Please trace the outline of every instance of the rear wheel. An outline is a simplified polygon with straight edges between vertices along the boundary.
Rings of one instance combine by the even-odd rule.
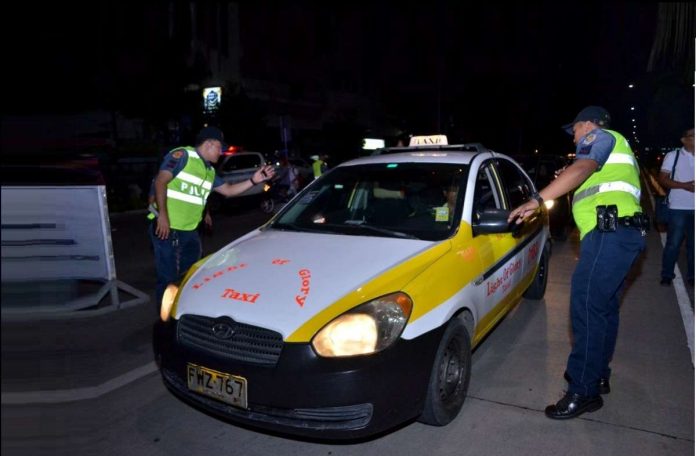
[[[539,300],[544,297],[548,279],[549,255],[549,248],[546,244],[542,253],[537,271],[533,281],[524,294],[524,298],[535,300]]]
[[[464,322],[459,318],[453,318],[449,323],[439,344],[431,372],[424,408],[419,420],[426,424],[437,426],[444,426],[453,420],[459,412],[466,397],[471,371],[471,347],[469,335]]]

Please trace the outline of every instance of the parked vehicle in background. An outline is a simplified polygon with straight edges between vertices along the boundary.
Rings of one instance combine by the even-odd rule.
[[[267,161],[263,154],[259,152],[248,151],[230,153],[222,155],[216,166],[218,175],[227,183],[232,184],[250,179],[257,169],[265,165]],[[226,198],[216,192],[212,192],[209,198],[210,209],[214,212],[229,204],[239,203],[242,201],[248,201],[254,204],[259,203],[265,189],[266,185],[256,185],[238,195],[228,198]]]
[[[541,154],[543,155],[518,155],[513,157],[524,169],[532,180],[538,190],[542,189],[555,179],[566,166],[570,164],[568,159],[560,156]],[[569,232],[574,225],[572,214],[572,196],[569,192],[560,197],[550,201],[545,201],[549,214],[551,235],[555,240],[562,241],[566,240]]]
[[[218,175],[227,183],[232,184],[250,179],[257,169],[265,165],[266,161],[262,153],[249,151],[235,153],[230,155],[223,155],[220,159],[218,166]],[[257,195],[263,192],[263,186],[257,185],[235,197],[242,197],[246,196]]]

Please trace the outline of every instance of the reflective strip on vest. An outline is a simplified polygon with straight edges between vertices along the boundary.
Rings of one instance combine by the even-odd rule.
[[[180,171],[177,175],[178,178],[187,182],[197,185],[202,186],[204,189],[209,190],[212,188],[212,184],[198,177],[183,171]]]
[[[579,192],[574,195],[572,203],[575,204],[584,199],[595,194],[613,191],[619,191],[629,193],[638,201],[640,201],[641,191],[640,189],[626,182],[618,181],[616,182],[610,182],[591,187]]]
[[[618,153],[616,154],[610,154],[605,164],[629,164],[638,167],[638,165],[634,157],[627,154],[622,154]]]
[[[199,196],[195,196],[187,194],[168,188],[167,191],[167,197],[170,198],[175,199],[202,206],[204,205],[204,200]]]

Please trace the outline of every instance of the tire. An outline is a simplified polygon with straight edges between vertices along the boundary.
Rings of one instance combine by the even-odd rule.
[[[269,214],[272,213],[275,205],[273,199],[269,198],[261,201],[261,210],[265,213]]]
[[[458,414],[463,404],[467,394],[471,371],[471,346],[469,334],[463,321],[459,318],[453,318],[448,324],[438,347],[431,372],[423,411],[418,420],[423,423],[435,426],[444,426],[453,420]]]
[[[548,279],[549,259],[549,250],[548,245],[545,245],[536,274],[533,281],[523,295],[525,299],[540,300],[544,297]]]

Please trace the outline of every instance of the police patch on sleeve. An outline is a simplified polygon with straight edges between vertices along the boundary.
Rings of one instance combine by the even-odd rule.
[[[589,145],[593,143],[597,137],[596,134],[592,133],[590,133],[583,139],[582,144],[587,145]]]
[[[183,151],[179,150],[175,151],[171,154],[172,158],[177,159],[181,158],[183,155]]]

